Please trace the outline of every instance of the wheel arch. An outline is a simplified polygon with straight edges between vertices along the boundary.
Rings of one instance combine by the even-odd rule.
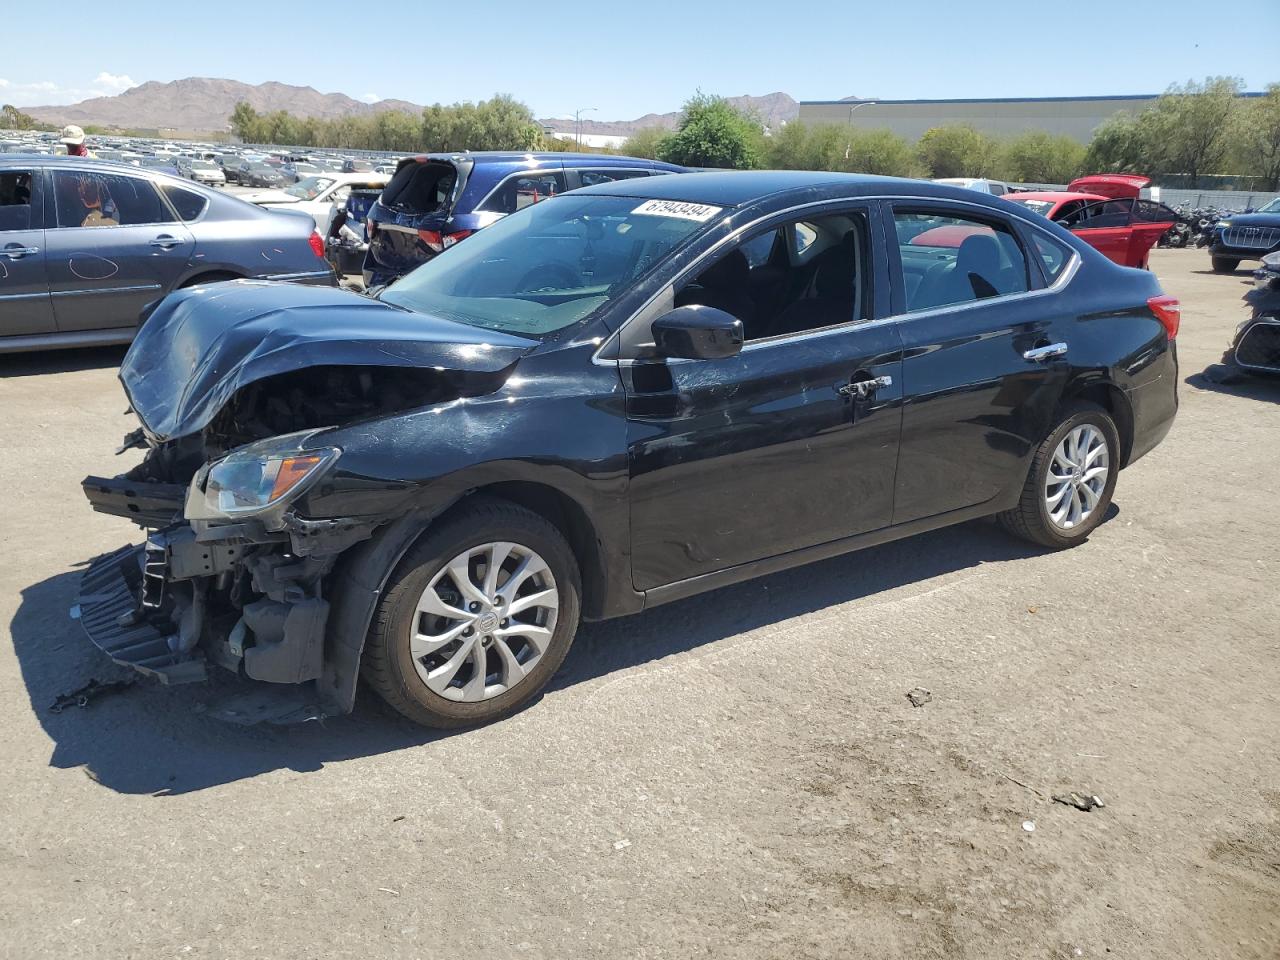
[[[326,591],[332,604],[326,631],[324,672],[319,682],[321,695],[335,712],[349,713],[353,707],[362,656],[377,605],[396,568],[431,526],[479,495],[503,499],[519,505],[544,518],[561,532],[578,562],[582,585],[581,609],[584,619],[602,619],[619,603],[609,596],[609,577],[599,532],[586,509],[576,500],[555,487],[535,481],[502,478],[473,488],[432,510],[412,512],[378,528],[371,537],[342,554],[329,577]]]
[[[1095,404],[1108,412],[1115,424],[1120,438],[1120,468],[1127,466],[1133,449],[1135,424],[1132,406],[1124,391],[1112,382],[1107,380],[1096,379],[1092,380],[1079,380],[1072,384],[1064,391],[1057,415],[1054,419],[1054,427],[1061,419],[1062,412],[1072,404],[1083,401]]]

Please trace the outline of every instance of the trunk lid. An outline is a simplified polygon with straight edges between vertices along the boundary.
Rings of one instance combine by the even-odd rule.
[[[1138,198],[1141,190],[1151,184],[1151,178],[1141,175],[1119,174],[1094,174],[1075,179],[1068,186],[1068,192],[1089,193],[1114,199]]]
[[[536,345],[535,341],[401,309],[345,290],[269,282],[240,280],[180,291],[167,297],[144,322],[121,366],[120,377],[130,401],[148,436],[161,442],[201,431],[242,388],[257,381],[311,367],[386,367],[489,374],[505,370]]]

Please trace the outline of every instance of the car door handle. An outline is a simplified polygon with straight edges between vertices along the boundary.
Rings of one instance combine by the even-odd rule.
[[[22,247],[15,244],[4,246],[0,253],[12,259],[19,259],[24,256],[37,254],[41,251],[39,247]]]
[[[177,245],[181,242],[179,239],[169,235],[159,235],[149,243],[152,246],[167,249]]]
[[[1065,355],[1068,351],[1068,344],[1064,342],[1057,343],[1040,346],[1028,350],[1023,353],[1023,358],[1029,361],[1037,362]]]
[[[883,375],[872,378],[861,379],[837,386],[836,391],[839,395],[857,400],[865,400],[881,388],[886,388],[892,385],[892,376]]]

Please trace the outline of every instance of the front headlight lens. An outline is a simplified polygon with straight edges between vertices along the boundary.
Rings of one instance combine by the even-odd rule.
[[[332,448],[274,455],[260,453],[250,447],[217,461],[194,478],[188,498],[186,513],[187,519],[206,519],[229,518],[255,514],[295,497],[328,468],[338,457],[339,450]]]
[[[1228,220],[1219,220],[1215,226],[1220,229],[1225,229],[1231,226],[1232,221]]]

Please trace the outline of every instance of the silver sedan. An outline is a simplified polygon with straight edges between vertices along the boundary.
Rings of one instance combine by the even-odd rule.
[[[0,352],[130,342],[144,308],[177,288],[239,278],[282,280],[327,285],[336,284],[311,217],[291,211],[270,211],[197,184],[119,164],[81,158],[5,155],[0,162]]]

